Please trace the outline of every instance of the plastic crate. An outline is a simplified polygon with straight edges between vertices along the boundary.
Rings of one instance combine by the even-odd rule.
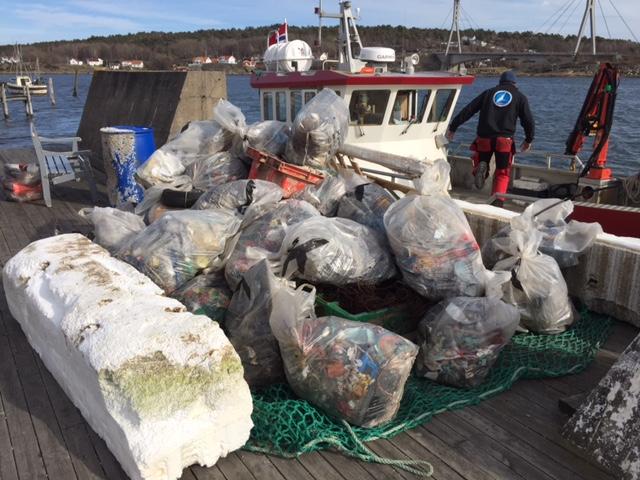
[[[259,179],[269,181],[277,184],[284,190],[284,198],[289,198],[295,193],[303,190],[306,186],[319,184],[324,180],[324,176],[318,172],[308,168],[289,164],[268,153],[249,147],[247,151],[248,156],[253,160],[249,175],[249,179]]]
[[[350,321],[365,322],[381,326],[389,330],[399,334],[408,334],[416,330],[420,319],[410,319],[406,312],[405,308],[401,305],[368,312],[364,312],[357,314],[353,314],[342,308],[337,301],[331,302],[324,300],[319,294],[316,298],[316,309],[318,314],[322,316],[336,316]]]

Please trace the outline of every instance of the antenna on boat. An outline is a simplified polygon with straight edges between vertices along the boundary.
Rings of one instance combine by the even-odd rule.
[[[323,24],[322,23],[323,13],[322,4],[322,0],[319,0],[319,6],[315,8],[315,13],[318,15],[319,19],[318,35],[317,42],[316,46],[317,46],[319,52],[321,52],[322,44],[322,28]]]

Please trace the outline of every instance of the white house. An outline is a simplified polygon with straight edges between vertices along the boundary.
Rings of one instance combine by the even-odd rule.
[[[219,59],[219,63],[222,64],[231,64],[235,65],[237,63],[236,58],[232,55],[228,56],[220,56]]]
[[[72,57],[69,61],[69,65],[79,66],[83,65],[83,61],[73,58]]]
[[[213,62],[212,61],[211,57],[207,56],[196,56],[198,57],[194,57],[192,61],[193,64],[210,64]]]
[[[126,69],[126,68],[133,69],[143,69],[144,67],[144,62],[141,60],[125,60],[121,61],[121,68]]]
[[[104,62],[103,59],[99,58],[88,58],[86,61],[87,65],[94,67],[104,66]]]

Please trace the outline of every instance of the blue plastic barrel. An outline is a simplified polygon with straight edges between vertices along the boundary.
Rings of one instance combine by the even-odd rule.
[[[116,126],[115,129],[129,130],[135,134],[135,152],[137,160],[139,166],[145,163],[148,159],[156,150],[153,128],[133,126]]]
[[[125,203],[140,203],[144,195],[143,189],[135,182],[135,173],[139,166],[146,162],[155,150],[155,143],[152,128],[132,126],[116,126],[101,128],[104,167],[107,175],[107,191],[111,205],[119,206]]]

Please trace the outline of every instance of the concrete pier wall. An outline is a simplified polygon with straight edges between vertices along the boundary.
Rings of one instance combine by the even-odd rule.
[[[128,125],[152,127],[154,131],[156,146],[160,146],[179,132],[189,121],[210,119],[213,107],[220,98],[227,98],[225,72],[203,71],[175,72],[164,71],[152,72],[125,72],[99,71],[94,74],[78,131],[78,135],[83,139],[81,148],[91,150],[92,165],[99,171],[104,171],[102,155],[100,128],[107,126]]]

